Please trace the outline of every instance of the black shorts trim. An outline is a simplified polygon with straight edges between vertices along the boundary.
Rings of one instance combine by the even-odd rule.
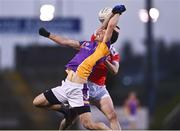
[[[79,115],[84,113],[91,112],[90,107],[91,106],[83,106],[79,107],[75,107],[72,109],[75,109],[78,114]]]
[[[56,97],[53,93],[52,90],[46,90],[48,91],[44,92],[44,95],[50,104],[61,104],[61,103]]]

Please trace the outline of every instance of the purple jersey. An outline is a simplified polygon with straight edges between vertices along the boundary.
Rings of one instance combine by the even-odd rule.
[[[138,101],[132,100],[128,103],[128,104],[130,112],[131,115],[135,115],[137,110],[137,105],[138,107],[137,102]]]
[[[81,47],[78,53],[70,60],[66,66],[66,68],[73,70],[75,73],[77,69],[80,64],[89,56],[94,52],[98,44],[98,42],[94,41],[83,41],[81,42],[80,43]],[[107,42],[108,47],[110,47],[110,42]]]

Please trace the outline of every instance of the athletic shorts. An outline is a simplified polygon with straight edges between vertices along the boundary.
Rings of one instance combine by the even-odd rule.
[[[63,81],[62,80],[62,85],[51,89],[45,92],[44,94],[47,100],[48,100],[50,104],[69,104],[70,108],[78,107],[89,106],[89,89],[87,88],[87,84],[80,84],[71,82],[67,80]]]
[[[88,81],[87,85],[89,89],[89,99],[92,100],[99,100],[105,97],[110,97],[109,93],[106,88],[105,85],[103,86],[98,85],[92,82]]]

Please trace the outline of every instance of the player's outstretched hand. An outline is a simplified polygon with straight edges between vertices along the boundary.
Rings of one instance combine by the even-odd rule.
[[[50,32],[48,32],[45,28],[41,27],[39,30],[39,35],[46,37],[49,37],[50,36]]]
[[[124,5],[117,5],[112,9],[112,13],[115,14],[120,14],[121,15],[124,11],[125,13],[126,9]]]

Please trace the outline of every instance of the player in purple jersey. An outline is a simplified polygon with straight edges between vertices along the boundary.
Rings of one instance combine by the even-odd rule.
[[[78,113],[81,122],[85,128],[90,129],[110,129],[104,123],[98,122],[94,122],[91,115],[90,110],[88,98],[89,94],[88,93],[88,89],[86,83],[86,79],[89,75],[89,72],[93,70],[91,69],[97,61],[98,60],[99,60],[103,57],[105,53],[104,53],[102,48],[106,48],[106,53],[109,48],[111,39],[114,39],[113,31],[117,24],[119,19],[120,14],[125,11],[125,7],[122,5],[118,5],[113,8],[112,14],[110,18],[106,21],[105,21],[103,25],[99,30],[99,37],[92,43],[88,41],[81,42],[74,40],[69,39],[59,36],[52,34],[43,28],[39,29],[39,34],[45,37],[49,38],[54,41],[61,45],[69,46],[78,49],[79,51],[74,57],[66,66],[67,77],[66,77],[65,81],[62,81],[62,85],[57,87],[53,88],[50,90],[39,95],[34,99],[33,104],[38,107],[44,107],[58,111],[59,109],[63,107],[64,104],[68,103],[70,107],[71,112]],[[86,65],[91,68],[87,69]],[[90,59],[92,63],[88,62]]]

